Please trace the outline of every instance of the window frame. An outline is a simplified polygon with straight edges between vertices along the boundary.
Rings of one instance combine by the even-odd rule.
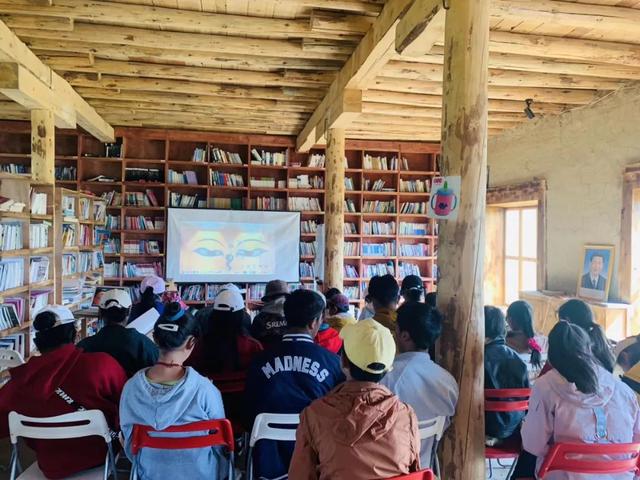
[[[507,269],[506,265],[508,260],[515,260],[518,264],[518,292],[522,291],[523,281],[523,274],[524,270],[523,266],[525,262],[532,262],[536,264],[536,271],[538,271],[539,257],[528,257],[523,254],[524,225],[523,216],[524,210],[535,210],[538,216],[538,203],[529,205],[506,206],[503,211],[505,228],[504,229],[503,274],[503,280],[504,304],[508,303],[506,298],[507,284]],[[508,236],[507,221],[507,214],[514,211],[518,212],[518,255],[514,256],[507,253]],[[536,288],[538,288],[538,277],[536,274]],[[538,238],[536,238],[536,256],[537,254],[537,244]],[[537,227],[536,232],[537,235]]]

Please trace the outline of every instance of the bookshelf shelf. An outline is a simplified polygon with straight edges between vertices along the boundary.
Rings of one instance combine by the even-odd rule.
[[[0,251],[0,258],[7,257],[18,257],[28,255],[31,253],[30,249],[15,249],[17,250],[12,250]]]
[[[26,286],[22,286],[4,290],[0,292],[0,298],[3,298],[27,292],[29,291],[29,287],[27,284]]]
[[[35,289],[40,289],[44,288],[51,287],[55,284],[53,279],[50,279],[45,281],[32,283],[31,284],[30,286],[32,290]]]
[[[28,220],[30,217],[30,215],[25,213],[13,212],[0,212],[0,219],[2,218],[13,219],[24,220]]]
[[[48,247],[44,248],[39,248],[31,249],[30,251],[32,256],[33,255],[43,255],[52,254],[54,250],[53,247]]]
[[[0,330],[0,337],[4,338],[4,337],[18,333],[20,333],[31,328],[32,322],[23,322],[20,326],[2,330]]]

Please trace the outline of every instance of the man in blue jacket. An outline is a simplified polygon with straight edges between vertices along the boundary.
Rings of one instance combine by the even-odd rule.
[[[284,313],[287,323],[287,329],[280,343],[254,360],[247,374],[246,387],[246,401],[247,427],[251,427],[256,416],[261,413],[273,413],[298,414],[314,400],[325,395],[337,385],[345,380],[338,356],[319,346],[313,341],[322,323],[326,303],[324,297],[317,292],[302,289],[292,292],[284,304]],[[294,447],[294,442],[275,442],[266,440],[258,442],[254,451],[254,470],[256,478],[269,480],[286,479],[288,470]]]

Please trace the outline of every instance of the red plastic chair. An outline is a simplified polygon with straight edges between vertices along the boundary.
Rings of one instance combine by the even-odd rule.
[[[522,389],[489,389],[485,390],[485,412],[516,412],[527,411],[529,407],[529,398],[531,394],[531,389],[526,388]],[[513,463],[506,478],[510,478],[516,465],[515,459],[519,457],[522,449],[520,438],[513,438],[508,441],[498,446],[492,447],[485,447],[485,458],[489,459],[490,470],[491,472],[491,460],[496,459],[514,459]]]
[[[226,419],[201,421],[179,426],[174,426],[159,431],[145,425],[135,425],[133,429],[131,447],[133,455],[137,456],[142,448],[152,448],[166,450],[177,450],[202,448],[222,446],[226,448],[229,453],[229,478],[233,478],[234,466],[234,438],[231,423]],[[153,436],[149,433],[171,433],[200,432],[207,431],[207,435],[198,435],[186,437]],[[134,458],[131,480],[137,479],[137,462]]]
[[[392,478],[387,480],[436,480],[432,470],[427,469],[421,471],[408,474]]]

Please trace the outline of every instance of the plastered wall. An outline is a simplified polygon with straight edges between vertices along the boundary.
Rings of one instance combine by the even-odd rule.
[[[581,263],[582,248],[585,243],[607,244],[616,246],[616,271],[612,279],[610,301],[619,300],[619,284],[617,270],[620,242],[623,173],[626,165],[640,162],[640,86],[623,89],[590,106],[571,111],[556,117],[538,118],[522,126],[490,139],[488,146],[488,161],[490,169],[490,186],[499,186],[528,181],[536,177],[547,179],[546,241],[547,245],[547,288],[575,293],[577,278]]]

